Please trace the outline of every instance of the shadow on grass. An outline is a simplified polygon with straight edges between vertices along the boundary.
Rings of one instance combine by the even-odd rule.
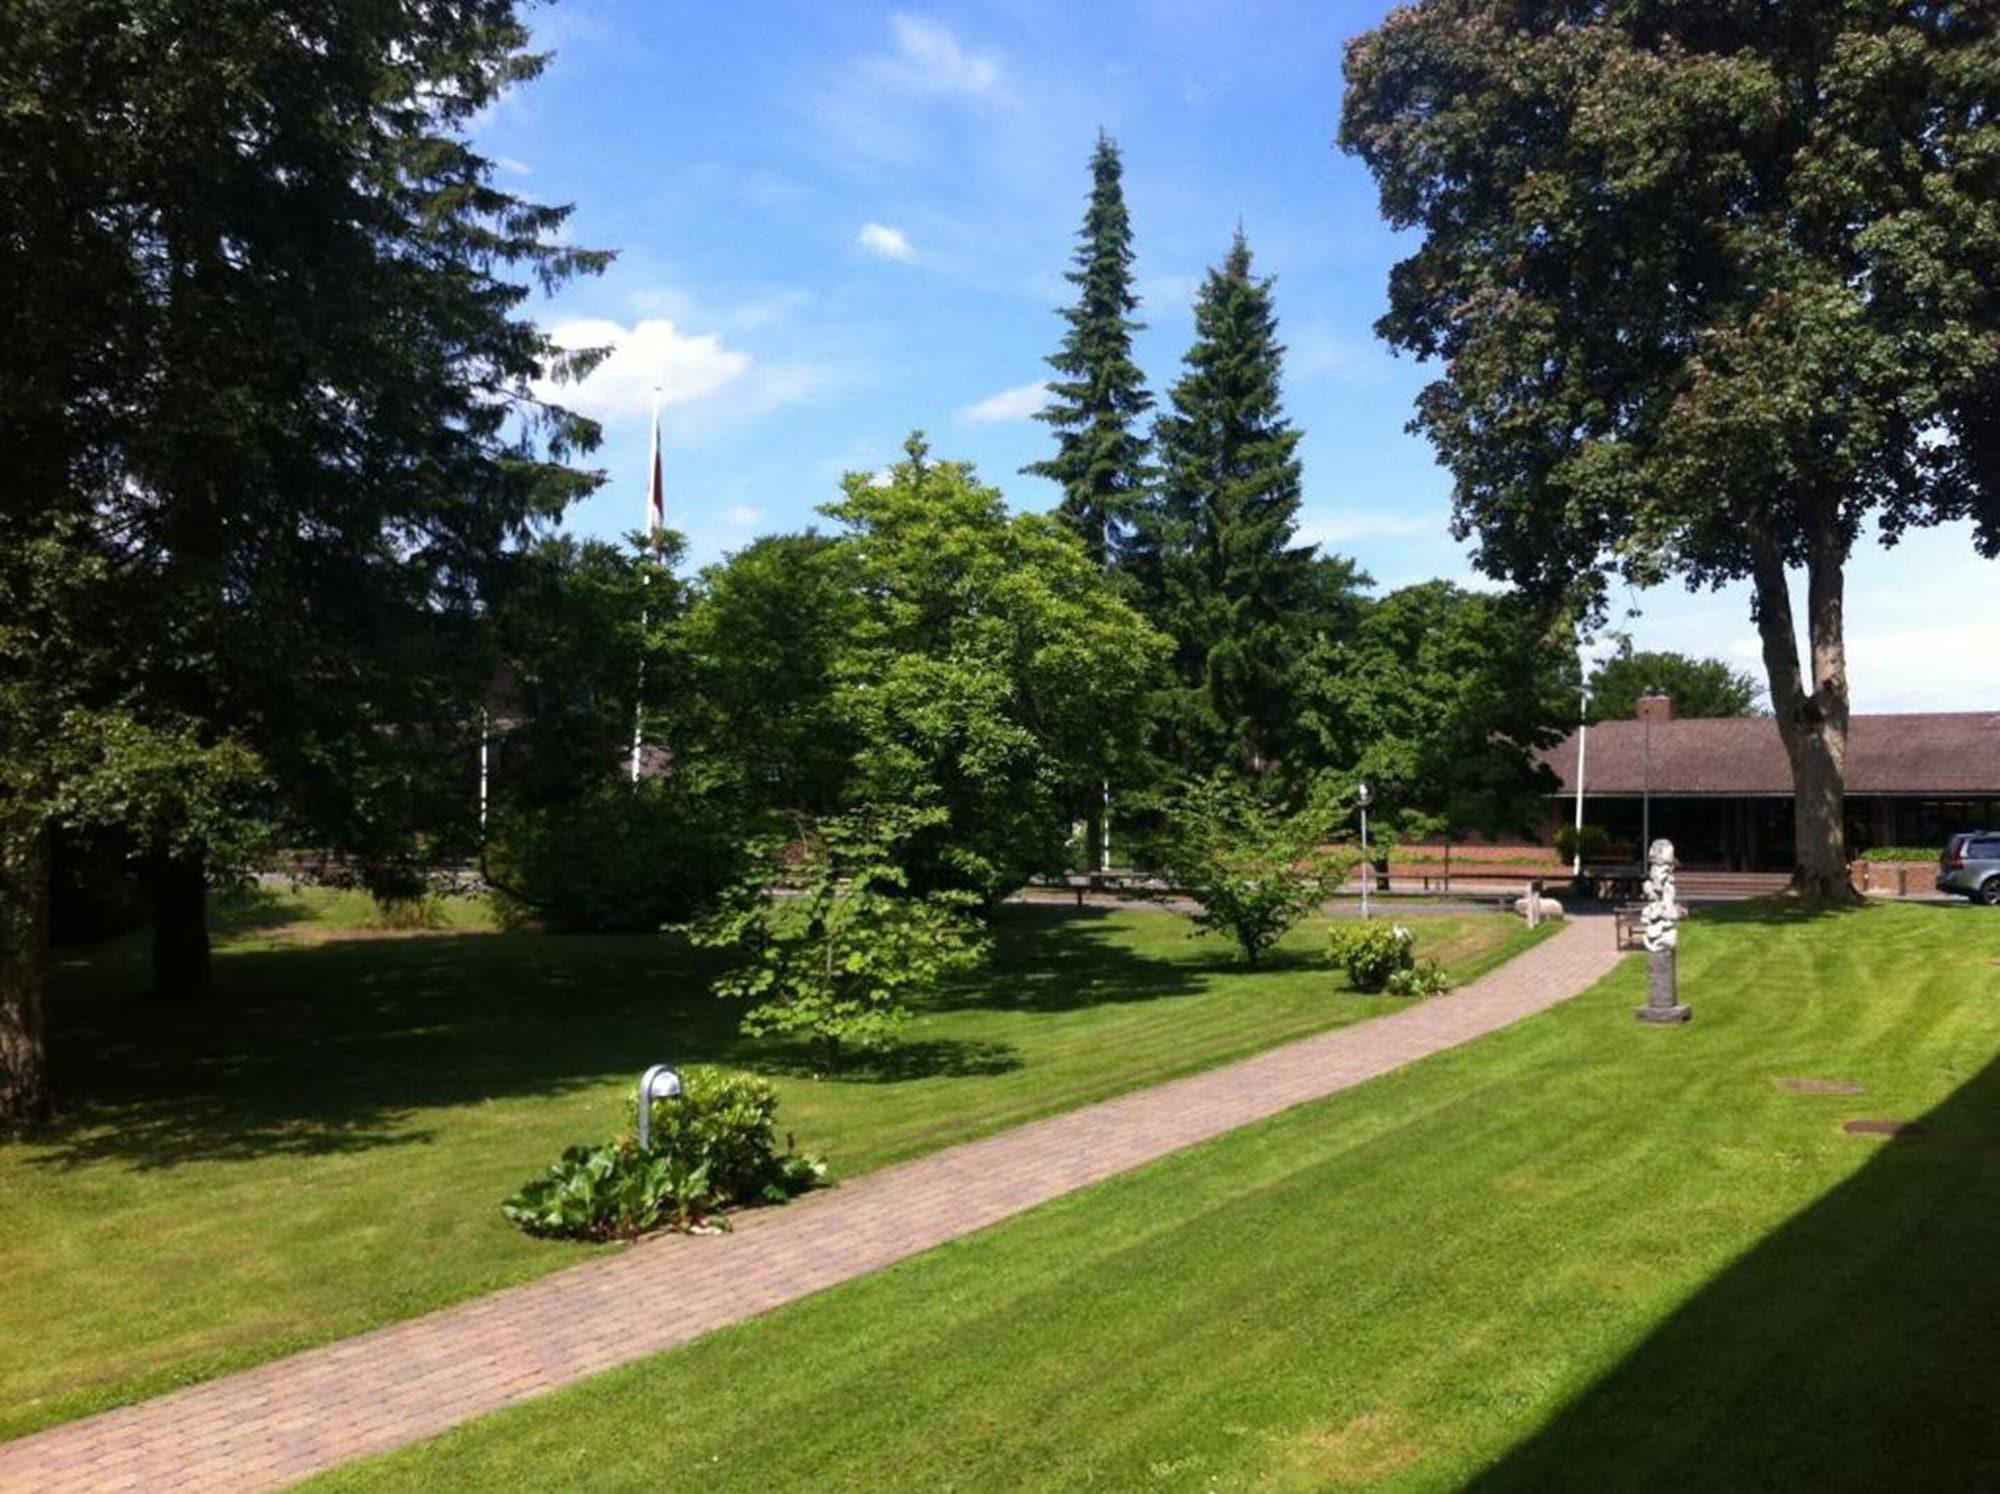
[[[810,1053],[741,1037],[739,1007],[709,994],[715,959],[670,938],[478,932],[417,938],[335,937],[296,947],[238,949],[217,957],[215,999],[197,1006],[162,1005],[145,996],[144,934],[65,961],[50,1024],[56,1083],[65,1111],[29,1138],[40,1165],[79,1166],[118,1161],[144,1170],[198,1161],[357,1152],[430,1140],[409,1117],[425,1108],[569,1091],[640,1071],[648,1062],[720,1063],[772,1074],[816,1072]],[[1008,909],[1000,921],[993,965],[976,983],[933,1004],[1046,1012],[1195,992],[1204,964],[1137,953],[1089,913]],[[1021,1067],[1021,1055],[1005,1043],[921,1041],[845,1066],[832,1079],[867,1083],[996,1075]],[[277,922],[282,894],[263,913]]]
[[[1012,1044],[981,1041],[925,1040],[899,1043],[882,1050],[845,1053],[837,1069],[827,1070],[823,1059],[806,1043],[749,1043],[729,1057],[732,1065],[763,1075],[814,1078],[837,1083],[891,1083],[933,1078],[992,1077],[1022,1068],[1020,1053]]]
[[[699,955],[665,939],[480,933],[411,939],[337,938],[298,948],[238,950],[216,959],[216,997],[200,1005],[163,1005],[135,991],[135,972],[121,949],[65,972],[52,1015],[51,1044],[63,1114],[28,1139],[45,1165],[74,1166],[116,1160],[147,1169],[194,1161],[351,1152],[428,1140],[407,1118],[416,1109],[573,1090],[668,1057],[687,1062],[723,1061],[739,1043],[736,1009],[711,997]]]
[[[2000,1486],[2000,1156],[2000,1062],[1989,1066],[1926,1116],[1923,1134],[1852,1141],[1879,1154],[1848,1181],[1774,1232],[1662,1324],[1641,1347],[1470,1486],[1483,1491],[1573,1489],[1992,1489]],[[1862,1102],[1801,1100],[1825,1106],[1829,1128]]]
[[[1751,924],[1782,927],[1814,924],[1865,914],[1877,905],[1869,902],[1833,901],[1781,895],[1708,903],[1700,907],[1698,916],[1704,923]]]
[[[1254,968],[1237,957],[1235,946],[1220,938],[1188,939],[1192,927],[1181,920],[1163,920],[1162,932],[1168,932],[1173,952],[1153,956],[1127,947],[1131,927],[1114,921],[1121,909],[1016,903],[1001,907],[994,920],[995,954],[984,970],[930,1005],[933,1010],[982,1008],[1047,1013],[1191,995],[1207,989],[1207,978],[1220,974],[1267,974],[1323,963],[1306,951],[1272,951]]]

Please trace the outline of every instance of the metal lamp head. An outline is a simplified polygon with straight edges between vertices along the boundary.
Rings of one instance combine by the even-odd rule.
[[[1355,791],[1355,798],[1358,805],[1364,809],[1372,803],[1373,793],[1371,788],[1367,781],[1363,780],[1357,784]]]
[[[654,1064],[643,1073],[638,1083],[637,1114],[637,1143],[641,1151],[650,1150],[651,1138],[651,1107],[654,1100],[679,1098],[684,1092],[682,1077],[677,1069],[665,1064]]]

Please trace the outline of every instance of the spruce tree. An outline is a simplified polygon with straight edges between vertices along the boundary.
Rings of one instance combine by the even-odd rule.
[[[1143,326],[1132,318],[1140,303],[1132,287],[1132,231],[1122,189],[1122,164],[1116,143],[1101,131],[1091,163],[1093,185],[1074,265],[1066,277],[1078,290],[1077,301],[1061,313],[1069,326],[1058,351],[1047,360],[1060,377],[1050,382],[1051,402],[1037,417],[1055,428],[1057,455],[1023,470],[1058,482],[1064,490],[1059,512],[1081,536],[1092,559],[1102,568],[1111,564],[1143,494],[1147,478],[1148,440],[1139,423],[1154,402],[1132,357],[1132,338]]]
[[[1187,769],[1207,769],[1227,763],[1255,774],[1268,770],[1286,752],[1292,719],[1290,678],[1316,627],[1313,548],[1293,545],[1300,496],[1300,465],[1294,453],[1301,435],[1284,416],[1280,387],[1282,363],[1270,280],[1253,277],[1251,253],[1240,228],[1227,258],[1205,278],[1195,306],[1196,337],[1155,434],[1162,468],[1159,494],[1143,518],[1155,620],[1175,639],[1180,689],[1165,725],[1165,751]]]

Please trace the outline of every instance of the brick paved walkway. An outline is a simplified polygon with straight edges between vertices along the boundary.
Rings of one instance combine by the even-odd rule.
[[[521,1286],[0,1446],[0,1489],[47,1493],[128,1489],[269,1489],[359,1457],[386,1451],[899,1261],[1117,1173],[1499,1029],[1581,992],[1617,963],[1609,919],[1585,918],[1465,989],[1380,1018],[1296,1042],[1243,1061],[1053,1117],[886,1169],[779,1209],[751,1211],[725,1237],[660,1237]]]

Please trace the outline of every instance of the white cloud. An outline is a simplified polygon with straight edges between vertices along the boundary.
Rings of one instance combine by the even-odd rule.
[[[684,334],[671,319],[642,319],[629,327],[607,318],[576,318],[549,328],[550,339],[565,350],[608,347],[611,351],[581,382],[564,384],[541,380],[535,388],[538,395],[598,419],[611,420],[649,414],[656,391],[662,405],[671,406],[708,398],[742,381],[754,362],[749,354],[725,347],[715,334]]]
[[[935,20],[900,13],[890,19],[896,52],[888,56],[869,59],[868,70],[877,81],[912,93],[990,96],[1001,88],[1005,79],[998,60],[990,54],[977,54],[965,48],[950,29]]]
[[[1340,545],[1368,539],[1395,540],[1447,537],[1449,519],[1445,514],[1422,515],[1351,512],[1345,513],[1304,515],[1298,527],[1298,537],[1302,542],[1323,545]]]
[[[864,225],[857,236],[857,243],[870,252],[885,258],[904,263],[914,262],[916,254],[907,237],[901,230],[870,221]]]
[[[821,135],[852,153],[877,161],[907,166],[933,158],[940,148],[940,109],[1016,112],[1013,87],[997,55],[968,48],[947,26],[926,18],[904,14],[890,18],[890,49],[861,56],[801,91],[801,99]]]
[[[493,165],[503,173],[523,177],[531,175],[533,168],[527,163],[516,158],[502,155],[494,158]]]
[[[1285,372],[1296,378],[1329,378],[1346,382],[1369,383],[1385,377],[1394,366],[1394,356],[1384,344],[1365,336],[1358,337],[1322,324],[1309,324],[1291,332],[1286,339]]]
[[[724,520],[727,526],[733,529],[746,529],[754,527],[762,521],[763,515],[760,509],[751,505],[734,505],[727,509],[724,515]]]
[[[1016,421],[1030,418],[1049,403],[1050,392],[1046,382],[1039,381],[1005,390],[959,409],[954,418],[963,423],[981,424]]]

